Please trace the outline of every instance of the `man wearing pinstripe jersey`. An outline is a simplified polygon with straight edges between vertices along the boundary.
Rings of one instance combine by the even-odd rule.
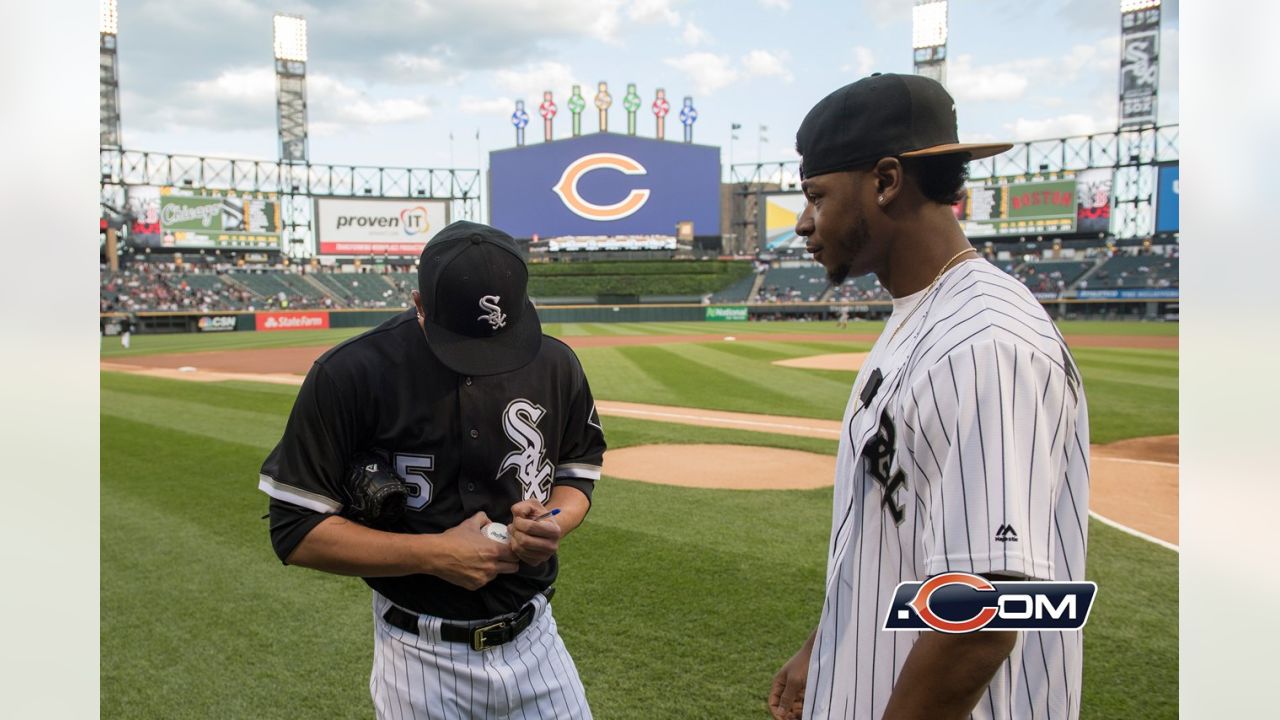
[[[978,257],[955,219],[950,205],[961,197],[969,160],[1005,152],[1007,144],[959,144],[954,101],[938,82],[915,75],[876,74],[835,91],[809,111],[797,134],[806,204],[795,229],[834,282],[873,272],[893,297],[893,312],[860,371],[845,412],[838,453],[825,596],[816,630],[775,676],[768,703],[775,718],[1077,718],[1080,704],[1082,649],[1081,632],[980,632],[969,634],[883,631],[885,616],[897,584],[957,570],[996,579],[1084,580],[1088,494],[1088,417],[1082,384],[1062,336],[1025,286]]]

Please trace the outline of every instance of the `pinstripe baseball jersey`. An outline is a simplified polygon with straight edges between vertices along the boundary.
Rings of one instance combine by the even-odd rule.
[[[1062,336],[1026,287],[984,260],[969,260],[950,269],[933,288],[895,300],[891,319],[863,365],[846,410],[838,453],[825,599],[810,661],[804,704],[806,718],[880,718],[918,633],[881,630],[896,585],[949,571],[1071,581],[1084,580],[1089,490],[1088,417],[1082,384]],[[975,718],[1076,718],[1079,713],[1082,660],[1081,632],[1024,632],[972,713]]]

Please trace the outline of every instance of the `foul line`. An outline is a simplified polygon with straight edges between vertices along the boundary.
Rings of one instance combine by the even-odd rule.
[[[739,419],[728,417],[706,416],[681,413],[664,412],[602,406],[598,406],[598,411],[604,415],[626,415],[656,417],[687,421],[685,423],[710,423],[784,429],[828,435],[835,437],[839,437],[841,430],[783,423]]]
[[[1179,546],[1164,540],[1160,539],[1124,525],[1099,514],[1093,510],[1089,510],[1089,516],[1103,524],[1111,527],[1138,538],[1148,541],[1175,552],[1180,553]]]
[[[1093,457],[1093,459],[1126,463],[1163,467],[1179,468],[1179,464],[1160,461],[1145,460],[1119,457],[1114,457],[1100,454]]]

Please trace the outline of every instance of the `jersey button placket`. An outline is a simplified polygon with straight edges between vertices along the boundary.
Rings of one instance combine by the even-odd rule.
[[[478,430],[472,427],[469,432],[469,436],[473,439],[477,439],[479,435]]]

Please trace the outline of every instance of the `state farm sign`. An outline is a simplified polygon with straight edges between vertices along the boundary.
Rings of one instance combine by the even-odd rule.
[[[329,314],[326,310],[315,312],[261,312],[255,314],[255,326],[257,331],[299,330],[312,329],[324,329],[329,327]]]

